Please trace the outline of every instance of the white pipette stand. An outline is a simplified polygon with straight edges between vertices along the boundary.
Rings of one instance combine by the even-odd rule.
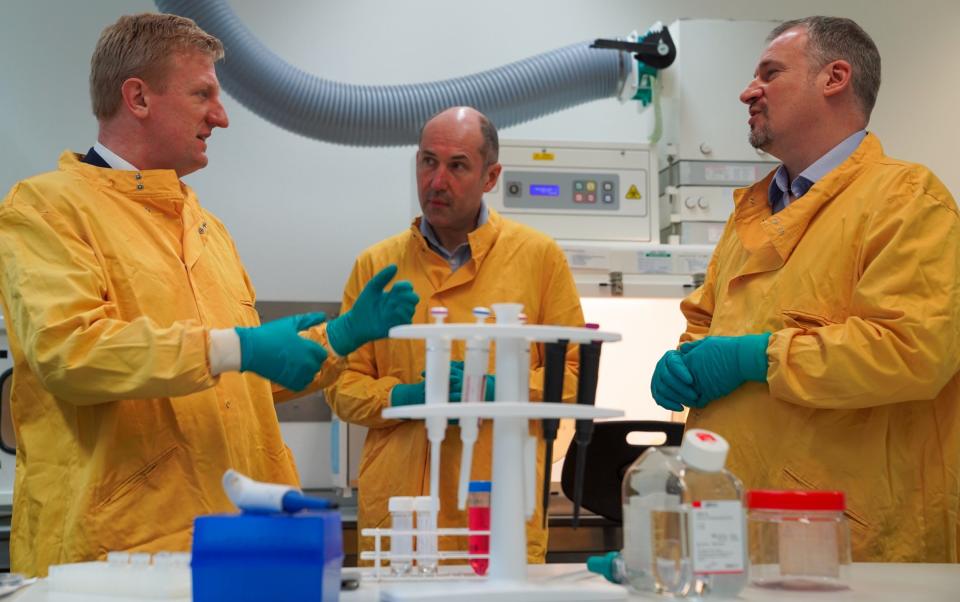
[[[448,581],[444,580],[391,585],[381,591],[381,601],[404,602],[418,600],[456,600],[460,602],[496,601],[553,602],[614,600],[627,600],[627,591],[622,587],[592,581],[588,584],[565,581],[558,583],[528,581],[527,572],[527,550],[525,517],[532,498],[526,489],[535,490],[538,484],[521,459],[525,459],[529,448],[528,421],[549,418],[593,419],[623,416],[621,411],[576,404],[529,403],[527,391],[519,391],[528,384],[529,364],[523,365],[523,347],[531,343],[565,340],[575,343],[597,340],[611,342],[620,340],[619,334],[581,328],[519,324],[520,305],[513,304],[493,305],[497,318],[497,324],[431,324],[398,326],[390,330],[390,338],[440,340],[487,338],[496,341],[496,401],[492,403],[430,403],[429,395],[425,405],[387,408],[382,417],[389,419],[417,419],[445,423],[448,418],[470,419],[487,418],[494,420],[489,573],[485,580]],[[431,362],[428,357],[428,382]]]

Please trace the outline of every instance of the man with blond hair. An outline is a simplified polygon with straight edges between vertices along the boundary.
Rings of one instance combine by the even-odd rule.
[[[17,183],[0,206],[0,286],[14,364],[11,404],[18,443],[11,542],[12,570],[32,575],[46,575],[49,565],[102,558],[109,550],[174,551],[190,549],[192,521],[198,515],[233,510],[220,485],[223,472],[230,467],[257,480],[298,485],[293,458],[282,440],[273,404],[298,391],[331,383],[345,363],[340,358],[366,342],[384,336],[391,326],[409,322],[418,299],[407,282],[383,291],[397,269],[386,265],[364,288],[353,311],[323,325],[323,313],[292,316],[260,325],[252,286],[227,231],[180,178],[207,165],[207,141],[215,128],[229,126],[213,64],[224,55],[221,43],[187,19],[171,15],[143,14],[123,17],[103,31],[92,58],[90,84],[93,108],[99,123],[98,142],[84,156],[64,151],[57,170]]]

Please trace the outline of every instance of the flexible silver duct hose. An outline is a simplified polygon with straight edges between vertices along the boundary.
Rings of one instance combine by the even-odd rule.
[[[586,43],[569,46],[480,73],[437,82],[387,86],[362,86],[329,81],[302,71],[282,60],[259,42],[224,0],[154,0],[159,10],[191,18],[201,27],[222,41],[226,50],[226,59],[217,65],[217,74],[224,89],[250,110],[278,126],[301,135],[323,141],[354,146],[394,146],[416,144],[420,126],[433,114],[449,106],[470,105],[485,113],[498,128],[511,126],[590,101],[615,96],[632,69],[632,58],[628,53],[607,49],[590,49]]]

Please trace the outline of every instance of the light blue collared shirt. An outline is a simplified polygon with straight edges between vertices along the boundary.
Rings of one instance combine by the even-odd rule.
[[[471,249],[468,242],[462,244],[452,251],[447,250],[440,242],[436,235],[424,216],[421,220],[420,225],[420,231],[433,251],[437,253],[447,261],[451,268],[451,272],[455,272],[470,260],[472,256]],[[485,202],[481,200],[481,204],[476,226],[478,228],[485,224],[488,220],[488,211]]]
[[[791,201],[791,195],[794,201],[802,196],[820,179],[840,165],[856,150],[867,134],[866,130],[860,130],[847,138],[829,151],[802,172],[791,183],[787,181],[788,176],[785,166],[780,164],[770,185],[768,194],[769,200],[773,213],[777,213],[787,207]]]

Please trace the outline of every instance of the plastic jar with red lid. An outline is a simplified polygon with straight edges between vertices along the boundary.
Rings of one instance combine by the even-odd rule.
[[[845,503],[844,493],[837,491],[797,491],[753,490],[747,492],[745,499],[750,560],[750,581],[753,586],[794,590],[836,590],[849,588],[849,569],[851,560],[849,527],[844,513]]]

